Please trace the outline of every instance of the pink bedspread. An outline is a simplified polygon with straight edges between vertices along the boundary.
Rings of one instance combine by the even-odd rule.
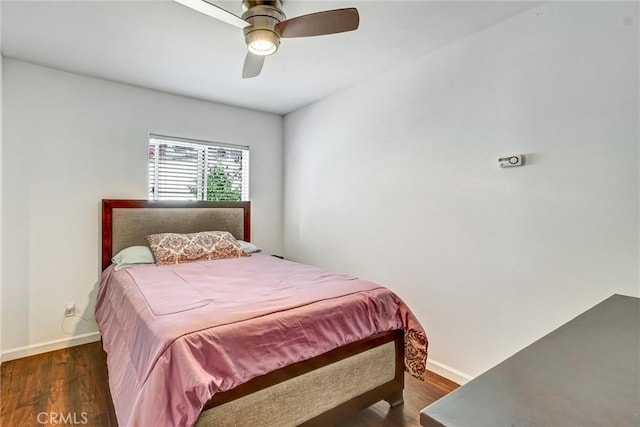
[[[116,272],[110,266],[103,274],[96,305],[96,317],[108,357],[109,382],[118,421],[120,426],[193,426],[203,406],[215,393],[233,388],[254,378],[290,364],[311,358],[343,345],[357,341],[379,332],[404,328],[407,354],[406,360],[407,370],[418,378],[424,378],[427,342],[423,330],[408,309],[397,296],[378,284],[261,254],[254,254],[249,257],[162,266],[150,265],[129,266]]]

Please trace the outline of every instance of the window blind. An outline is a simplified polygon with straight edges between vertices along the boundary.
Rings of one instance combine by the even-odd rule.
[[[221,201],[242,201],[249,200],[249,147],[172,137],[151,135],[149,142],[149,200],[198,200]]]

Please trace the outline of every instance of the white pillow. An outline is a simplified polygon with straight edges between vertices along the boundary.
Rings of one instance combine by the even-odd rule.
[[[245,253],[249,254],[257,252],[261,252],[261,248],[260,248],[249,242],[238,240],[238,241],[242,247]]]
[[[115,265],[115,270],[118,270],[126,266],[137,264],[151,264],[155,263],[153,254],[148,246],[132,246],[122,250],[112,258],[112,261]]]

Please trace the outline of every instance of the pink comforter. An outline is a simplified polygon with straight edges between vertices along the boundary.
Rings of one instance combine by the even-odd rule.
[[[343,345],[357,341],[379,332],[405,328],[407,370],[418,378],[424,378],[427,342],[423,330],[400,299],[384,287],[371,282],[260,254],[254,254],[250,257],[189,263],[169,266],[141,265],[127,267],[116,272],[110,266],[103,274],[96,305],[96,317],[108,357],[109,382],[118,421],[121,426],[193,426],[204,404],[217,392],[229,390],[254,378],[290,364],[311,358]]]

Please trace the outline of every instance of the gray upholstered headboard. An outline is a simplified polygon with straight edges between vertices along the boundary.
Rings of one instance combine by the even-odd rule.
[[[112,256],[124,248],[135,245],[146,245],[145,235],[166,232],[187,233],[203,231],[228,231],[238,239],[250,241],[250,202],[208,202],[204,201],[182,202],[138,200],[110,200],[102,199],[102,268],[104,269],[110,265]]]

